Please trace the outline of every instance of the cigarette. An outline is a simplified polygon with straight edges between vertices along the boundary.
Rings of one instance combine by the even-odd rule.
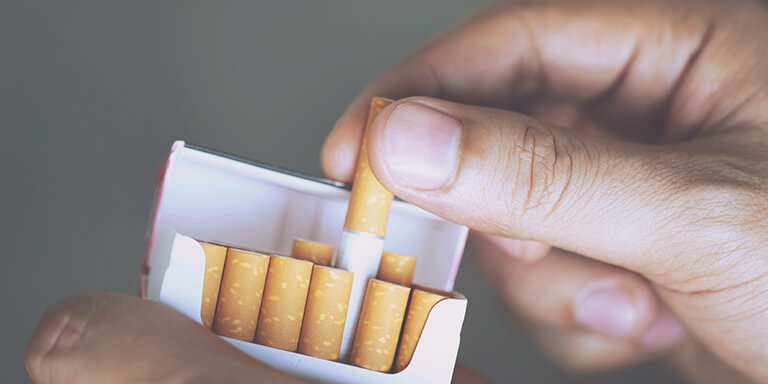
[[[357,366],[382,372],[388,372],[392,367],[409,294],[411,289],[387,282],[371,279],[368,284],[351,355],[351,363]]]
[[[204,327],[211,329],[214,318],[222,275],[226,258],[227,248],[220,246],[201,242],[200,244],[204,250],[205,256],[205,270],[203,284],[203,292],[201,306],[201,320]]]
[[[383,252],[377,274],[377,279],[404,286],[410,287],[412,284],[417,259],[414,257],[388,252]]]
[[[354,273],[353,281],[341,349],[341,356],[344,361],[348,358],[352,348],[352,338],[355,334],[367,280],[376,276],[383,247],[389,213],[393,194],[383,187],[375,177],[369,165],[367,150],[367,137],[370,126],[378,113],[392,101],[374,97],[371,102],[367,123],[364,132],[344,226],[342,233],[335,266]]]
[[[446,298],[446,296],[414,288],[411,297],[400,343],[397,354],[394,371],[399,372],[406,368],[410,362],[430,312],[436,303]]]
[[[334,361],[338,360],[353,278],[353,273],[333,268],[315,265],[312,272],[304,319],[301,331],[301,338],[298,348],[299,353],[323,359]]]
[[[264,287],[270,258],[266,255],[235,249],[229,249],[222,279],[216,315],[213,325],[213,331],[217,334],[245,341],[252,342],[257,326]]]
[[[330,266],[333,258],[334,247],[331,245],[300,239],[294,239],[292,245],[291,256],[295,258],[310,261],[316,264],[326,266]]]
[[[267,275],[260,317],[255,339],[257,343],[289,351],[296,351],[299,339],[313,264],[310,262],[282,256],[272,255]]]
[[[343,228],[376,235],[381,237],[385,236],[387,223],[393,194],[382,186],[374,175],[370,167],[367,151],[367,136],[373,121],[383,108],[392,102],[381,98],[374,97],[371,102],[367,121],[363,136],[360,150],[349,203],[349,207]]]

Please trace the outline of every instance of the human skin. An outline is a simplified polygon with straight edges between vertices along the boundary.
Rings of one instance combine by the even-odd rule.
[[[502,299],[536,341],[556,361],[577,372],[612,369],[663,354],[691,382],[768,381],[768,277],[766,199],[768,186],[768,12],[764,3],[746,0],[729,2],[553,1],[495,6],[439,37],[370,83],[341,117],[326,142],[321,160],[328,176],[350,182],[370,98],[375,95],[399,99],[377,118],[369,136],[369,158],[379,180],[399,197],[474,230],[471,240],[473,254]],[[38,383],[79,382],[251,382],[258,377],[267,382],[299,382],[244,355],[186,317],[161,304],[119,295],[104,294],[69,297],[44,314],[26,352],[26,365],[31,378]],[[483,379],[459,365],[454,382],[477,382]],[[404,146],[415,157],[396,151]]]
[[[251,383],[255,382],[292,384],[305,382],[266,365],[248,356],[181,313],[159,302],[118,294],[103,293],[74,296],[60,301],[46,311],[39,323],[27,349],[25,359],[27,370],[34,383]],[[464,366],[457,366],[454,383],[480,383],[483,379]]]
[[[400,198],[475,230],[470,241],[474,256],[503,301],[541,348],[566,367],[579,372],[612,369],[663,354],[691,382],[768,381],[768,214],[768,5],[757,1],[594,1],[555,1],[497,5],[434,40],[374,80],[346,110],[327,139],[322,156],[324,171],[332,178],[349,182],[369,98],[375,95],[399,100],[383,110],[374,122],[368,137],[368,157],[377,178]]]

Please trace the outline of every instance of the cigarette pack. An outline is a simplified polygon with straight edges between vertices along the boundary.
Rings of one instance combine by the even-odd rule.
[[[140,296],[165,303],[200,323],[205,269],[205,253],[198,240],[288,255],[294,238],[305,238],[337,246],[340,240],[349,198],[349,188],[344,184],[226,155],[177,141],[173,145],[167,161],[158,178],[155,206],[149,230],[146,256],[141,277]],[[398,373],[384,373],[226,337],[222,338],[252,357],[276,368],[314,382],[341,383],[392,383],[396,382],[449,383],[453,374],[467,302],[461,294],[453,292],[449,298],[437,302],[430,312],[409,365]],[[413,283],[451,293],[466,240],[467,228],[447,221],[410,204],[397,200],[392,203],[385,246],[385,251],[414,256],[418,259]]]

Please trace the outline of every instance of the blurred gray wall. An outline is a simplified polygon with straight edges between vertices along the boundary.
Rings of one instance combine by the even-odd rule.
[[[113,291],[135,294],[155,176],[174,139],[183,139],[208,147],[310,173],[321,175],[318,158],[322,141],[339,114],[367,81],[439,32],[480,8],[484,3],[454,0],[406,1],[206,2],[47,2],[5,0],[0,2],[0,147],[3,271],[0,281],[0,382],[28,382],[22,359],[26,343],[45,308],[64,296],[91,291]],[[459,358],[495,382],[642,382],[671,380],[664,368],[652,363],[607,375],[571,377],[544,360],[506,320],[468,254],[460,272],[457,288],[471,298]]]

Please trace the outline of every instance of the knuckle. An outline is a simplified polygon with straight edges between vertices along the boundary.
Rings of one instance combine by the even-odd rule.
[[[571,140],[559,137],[548,128],[540,125],[523,122],[521,133],[515,140],[511,149],[506,155],[507,167],[515,170],[512,174],[513,179],[509,184],[514,190],[509,192],[508,196],[513,196],[510,208],[517,214],[523,216],[532,215],[538,218],[546,218],[561,208],[567,202],[567,196],[575,183],[573,179],[576,175],[574,171],[574,145]]]
[[[48,382],[59,376],[54,370],[58,358],[63,356],[81,342],[83,336],[93,314],[95,301],[91,296],[74,296],[60,301],[46,311],[36,329],[25,353],[25,363],[28,373],[34,382]]]

